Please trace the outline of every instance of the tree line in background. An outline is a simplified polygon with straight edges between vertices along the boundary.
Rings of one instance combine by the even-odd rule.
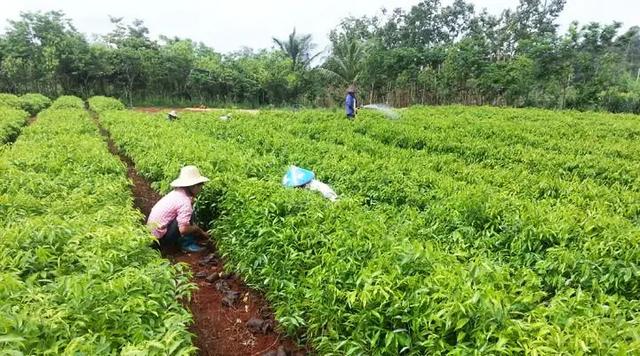
[[[357,85],[360,102],[385,103],[395,106],[418,104],[452,104],[527,106],[640,113],[640,27],[634,26],[623,32],[620,24],[572,24],[565,33],[559,33],[557,21],[566,0],[521,0],[516,9],[504,10],[499,16],[476,10],[469,2],[458,0],[444,7],[439,0],[424,0],[409,9],[382,10],[379,16],[347,17],[329,34],[330,48],[318,53],[310,35],[293,32],[286,38],[274,39],[274,48],[258,50],[246,49],[224,55],[203,44],[186,39],[164,37],[154,40],[140,19],[127,24],[120,18],[111,18],[114,28],[111,32],[91,40],[77,30],[63,12],[24,13],[0,35],[0,91],[14,93],[38,92],[55,97],[66,93],[86,97],[101,95],[118,97],[130,105],[160,105],[329,106],[342,104],[345,88],[353,82]]]

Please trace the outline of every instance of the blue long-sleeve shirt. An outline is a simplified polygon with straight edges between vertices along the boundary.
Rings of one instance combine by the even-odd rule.
[[[355,95],[352,94],[352,93],[348,93],[346,97],[345,104],[346,114],[349,116],[353,116],[355,115],[356,101]]]

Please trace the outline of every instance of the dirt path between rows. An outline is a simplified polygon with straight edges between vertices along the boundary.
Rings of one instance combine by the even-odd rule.
[[[198,286],[187,306],[195,319],[190,329],[195,336],[194,344],[199,348],[199,355],[235,355],[300,356],[309,354],[307,348],[297,346],[295,342],[275,331],[277,326],[272,313],[262,295],[248,288],[238,276],[224,272],[224,261],[218,256],[215,246],[211,243],[204,252],[186,254],[176,249],[161,251],[163,255],[175,263],[182,262],[190,265],[193,275],[193,282]],[[153,206],[161,197],[150,185],[146,179],[138,174],[131,160],[120,153],[107,132],[94,115],[94,120],[98,126],[108,145],[110,152],[120,158],[127,168],[127,174],[133,184],[131,188],[134,196],[134,204],[144,215],[146,220]]]

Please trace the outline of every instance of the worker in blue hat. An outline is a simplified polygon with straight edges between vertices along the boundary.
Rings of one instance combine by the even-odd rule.
[[[355,85],[350,85],[347,90],[347,94],[345,100],[345,107],[347,119],[352,120],[354,120],[355,117],[357,112],[357,100],[355,95],[356,91]]]
[[[336,193],[331,188],[331,187],[324,183],[315,179],[315,175],[312,171],[291,165],[282,179],[282,184],[287,187],[298,187],[320,192],[324,197],[332,201],[336,201],[338,197]]]

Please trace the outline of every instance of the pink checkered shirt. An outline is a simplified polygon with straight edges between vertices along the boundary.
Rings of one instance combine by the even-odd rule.
[[[179,227],[186,227],[190,225],[190,221],[193,211],[192,202],[193,198],[188,194],[184,188],[176,188],[162,198],[156,203],[152,209],[148,219],[147,224],[151,230],[152,234],[158,238],[162,238],[166,234],[168,225],[176,218]]]

